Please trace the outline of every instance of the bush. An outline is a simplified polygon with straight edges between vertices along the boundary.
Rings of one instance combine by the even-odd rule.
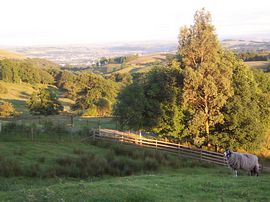
[[[60,111],[63,111],[64,107],[63,106],[59,100],[56,94],[52,90],[48,89],[41,89],[37,92],[35,92],[32,94],[27,102],[27,106],[32,114],[39,115],[52,115],[59,114]]]
[[[114,150],[115,154],[118,155],[130,156],[131,157],[133,156],[134,148],[125,146],[126,145],[123,145],[115,144],[111,146],[112,150]]]
[[[97,107],[94,105],[92,106],[86,110],[83,114],[83,116],[97,116],[98,114]]]
[[[3,102],[1,103],[0,104],[0,117],[6,117],[13,116],[15,112],[15,109],[11,103],[7,102]]]
[[[73,153],[79,155],[87,153],[85,151],[80,149],[81,148],[74,148],[73,151]]]
[[[26,152],[26,150],[21,148],[17,150],[14,150],[13,153],[14,155],[23,156]]]
[[[157,160],[149,157],[147,157],[144,162],[144,170],[149,171],[154,171],[158,169],[159,168],[159,164]]]
[[[40,157],[36,160],[40,163],[44,163],[46,159],[46,158],[42,156],[43,157]]]
[[[0,157],[0,176],[9,177],[15,176],[19,176],[22,175],[22,169],[20,165],[17,161],[6,159],[4,157]]]
[[[95,154],[88,153],[90,154],[80,154],[78,158],[68,157],[60,158],[56,160],[56,161],[58,165],[53,168],[48,170],[47,175],[63,176],[72,177],[77,177],[84,178],[92,176],[101,176],[105,174],[105,171],[107,167],[107,162],[106,160],[102,158],[96,158]]]
[[[30,177],[37,177],[41,175],[41,172],[39,164],[31,164],[33,165],[29,165],[31,166],[25,170],[24,171],[25,174],[23,175]]]

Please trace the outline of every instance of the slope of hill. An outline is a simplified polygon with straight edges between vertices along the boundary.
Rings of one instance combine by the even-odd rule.
[[[222,43],[223,46],[231,50],[238,52],[252,52],[257,51],[255,52],[266,51],[270,51],[270,41],[258,41],[246,40],[242,40],[226,39],[228,40],[223,40]]]
[[[0,60],[5,59],[24,59],[26,58],[22,55],[12,52],[4,50],[1,50],[0,48]]]
[[[265,71],[266,69],[267,71],[270,66],[270,61],[248,61],[244,63],[246,64],[252,68],[264,70]]]
[[[128,61],[128,62],[121,64],[107,64],[103,66],[94,69],[92,70],[96,73],[106,74],[117,73],[131,73],[146,72],[156,65],[163,64],[167,63],[166,62],[166,57],[170,54],[168,53],[157,53],[153,54],[146,54],[140,55],[136,58]]]
[[[48,86],[44,84],[37,84],[33,85],[25,83],[10,83],[2,81],[0,81],[0,85],[1,85],[7,89],[7,93],[4,94],[0,94],[0,100],[11,102],[14,106],[16,110],[16,111],[21,112],[24,114],[29,114],[29,112],[27,108],[26,107],[26,102],[29,98],[31,94],[37,90],[39,88],[43,88]],[[60,103],[61,101],[64,106],[65,110],[69,111],[71,104],[73,104],[73,101],[67,98],[61,98],[61,94],[60,93],[56,87],[52,86],[55,90],[58,95],[59,93],[60,99]]]

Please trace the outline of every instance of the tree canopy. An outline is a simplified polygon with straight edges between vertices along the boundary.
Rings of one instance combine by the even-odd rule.
[[[30,98],[27,102],[27,106],[32,114],[39,115],[50,115],[59,114],[59,112],[63,110],[63,106],[62,105],[59,101],[57,96],[56,95],[52,90],[46,89],[39,89],[39,91],[32,94]]]
[[[266,131],[269,127],[270,104],[269,100],[270,78],[267,74],[263,72],[251,71],[234,53],[224,50],[217,38],[214,26],[212,25],[210,13],[203,9],[196,12],[194,16],[194,25],[183,27],[180,32],[179,39],[179,47],[176,56],[168,58],[167,66],[159,67],[153,69],[148,73],[137,78],[121,92],[118,98],[114,109],[114,113],[121,125],[124,125],[131,129],[138,130],[143,130],[161,135],[171,136],[176,138],[181,142],[187,142],[200,147],[205,146],[219,148],[231,147],[236,148],[257,148],[260,144]]]

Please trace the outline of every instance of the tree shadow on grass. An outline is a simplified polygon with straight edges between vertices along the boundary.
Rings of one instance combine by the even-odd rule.
[[[29,114],[29,111],[26,106],[26,101],[22,100],[6,99],[2,99],[3,101],[13,103],[11,104],[15,107],[16,111],[25,113]]]

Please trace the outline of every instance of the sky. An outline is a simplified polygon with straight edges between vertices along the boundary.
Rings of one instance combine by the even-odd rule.
[[[239,38],[248,36],[257,37],[265,37],[270,38],[270,0],[228,0],[224,1],[218,0],[124,0],[0,0],[0,46],[20,46],[41,45],[80,44],[124,42],[153,41],[177,41],[178,34],[181,26],[192,24],[195,11],[204,7],[206,10],[210,11],[218,36],[222,38],[238,37]]]

